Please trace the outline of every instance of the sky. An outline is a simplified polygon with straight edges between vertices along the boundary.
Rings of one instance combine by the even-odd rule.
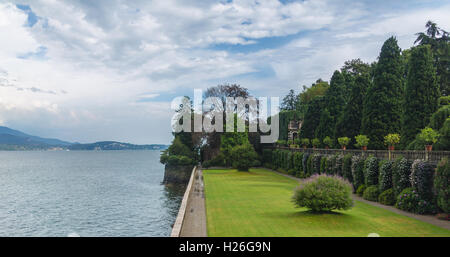
[[[438,0],[385,1],[325,0],[301,1],[261,0],[257,1],[167,0],[162,1],[134,0],[72,0],[60,1],[54,0],[10,1],[0,0],[0,124],[31,134],[82,143],[111,140],[141,144],[160,143],[169,144],[172,138],[170,121],[173,114],[169,104],[176,96],[193,95],[194,88],[203,89],[225,83],[236,83],[249,89],[253,96],[285,96],[291,88],[299,93],[303,85],[310,85],[319,78],[328,81],[334,70],[338,69],[348,60],[359,58],[366,62],[375,62],[383,43],[389,36],[396,36],[402,50],[412,46],[417,32],[425,31],[425,22],[432,20],[445,30],[450,30],[450,2]]]

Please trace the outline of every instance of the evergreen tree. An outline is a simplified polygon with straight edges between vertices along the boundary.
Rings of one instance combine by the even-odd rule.
[[[364,102],[362,124],[362,133],[369,136],[370,140],[370,147],[376,149],[380,149],[384,148],[384,136],[390,133],[396,133],[400,131],[401,125],[401,118],[402,108],[401,104],[403,89],[403,69],[401,55],[401,50],[398,45],[396,38],[391,37],[383,44],[374,73],[374,81],[368,89]]]
[[[321,111],[324,107],[325,102],[323,96],[316,96],[310,103],[308,106],[301,129],[301,133],[300,134],[301,138],[307,138],[311,139],[315,137],[315,131],[318,126],[319,126],[321,114]]]
[[[332,135],[327,135],[336,138],[340,136],[336,134],[335,127],[337,119],[341,113],[344,105],[345,105],[344,92],[345,94],[345,81],[344,77],[340,72],[336,70],[333,75],[330,81],[330,87],[326,92],[324,98],[325,103],[325,107],[328,111],[331,119],[331,123],[326,120],[328,124],[322,124],[321,127],[330,126],[331,124]],[[327,136],[326,134],[322,136]]]
[[[402,122],[402,131],[401,142],[404,147],[414,140],[416,134],[428,124],[431,116],[438,109],[439,88],[436,79],[436,70],[433,64],[433,59],[431,49],[429,45],[425,45],[412,48],[410,59],[409,60],[409,68],[406,86],[404,106],[404,112]]]
[[[331,137],[333,134],[333,121],[331,116],[328,110],[325,107],[325,109],[321,111],[320,121],[318,126],[316,130],[315,131],[315,138],[319,138],[322,142],[324,138],[328,136]]]
[[[296,109],[297,101],[297,97],[293,89],[292,88],[289,92],[289,94],[284,97],[282,102],[281,105],[281,110],[294,110]]]
[[[361,107],[363,106],[363,102],[367,89],[370,85],[369,73],[366,73],[361,75],[356,75],[355,81],[352,85],[351,91],[348,102],[345,106],[343,111],[336,125],[336,133],[340,135],[349,137],[353,141],[349,145],[351,148],[356,143],[354,137],[360,134],[362,120],[361,120],[363,111]]]

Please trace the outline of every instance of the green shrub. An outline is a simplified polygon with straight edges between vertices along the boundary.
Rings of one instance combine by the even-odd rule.
[[[429,202],[433,199],[433,180],[434,170],[433,166],[429,163],[421,160],[415,160],[412,165],[410,179],[411,184],[413,189],[415,189],[419,195],[420,199],[425,200]]]
[[[355,139],[357,143],[356,142],[355,146],[358,147],[368,146],[370,139],[365,135],[357,135],[359,136],[355,136]]]
[[[307,176],[311,176],[312,175],[312,171],[313,159],[314,155],[312,154],[308,157],[307,164],[307,170],[305,172]]]
[[[363,194],[366,188],[367,188],[366,185],[363,184],[359,185],[359,186],[356,191],[356,194],[360,196],[363,196]]]
[[[308,147],[310,144],[310,140],[307,138],[302,138],[301,141],[301,145],[305,147]]]
[[[313,155],[312,164],[312,174],[320,174],[321,157],[321,155],[319,154],[315,154]]]
[[[168,165],[177,166],[186,166],[193,165],[193,160],[190,158],[186,156],[178,155],[170,155],[169,157],[168,155],[167,163]]]
[[[399,143],[400,141],[400,135],[398,134],[389,134],[385,136],[384,139],[385,144],[389,146],[393,146]]]
[[[446,158],[441,160],[438,165],[436,171],[434,179],[434,186],[436,191],[437,199],[437,204],[440,209],[446,213],[450,213],[450,176],[450,164]]]
[[[305,207],[315,212],[336,210],[348,210],[354,205],[351,196],[351,186],[348,182],[341,178],[333,176],[326,176],[328,175],[315,175],[301,182],[300,186],[295,189],[293,197],[293,202],[299,207]]]
[[[316,138],[314,138],[311,142],[314,147],[319,147],[321,142],[320,143],[320,139]]]
[[[323,139],[323,143],[330,148],[334,147],[333,146],[333,139],[332,139],[328,136],[327,136]]]
[[[354,189],[358,189],[360,186],[364,184],[365,179],[364,178],[364,165],[365,161],[363,157],[355,155],[355,156],[352,157],[352,163],[351,168],[352,172],[353,182]]]
[[[327,159],[325,156],[323,156],[320,161],[320,174],[324,174],[326,173],[326,169]]]
[[[255,160],[257,160],[257,155],[253,148],[253,147],[250,143],[246,143],[246,144],[234,146],[231,150],[231,152],[233,163],[233,168],[235,168],[239,170],[240,171],[248,171],[249,168],[253,165]]]
[[[307,165],[310,154],[309,153],[305,153],[303,154],[302,165],[302,170],[305,175],[307,175],[308,168],[307,166],[309,165]]]
[[[272,163],[272,150],[270,149],[263,149],[262,154],[262,160],[263,164],[270,163]]]
[[[392,168],[393,162],[389,160],[384,160],[380,162],[379,175],[379,186],[380,192],[383,192],[391,188],[392,188]]]
[[[350,141],[350,138],[346,137],[340,137],[339,139],[338,137],[338,142],[341,147],[346,146],[347,146]]]
[[[397,195],[396,208],[406,211],[420,214],[431,213],[435,211],[433,204],[425,200],[421,199],[420,199],[419,195],[415,189],[411,188],[405,188],[398,196]]]
[[[303,171],[302,162],[303,157],[303,153],[301,152],[295,152],[293,158],[293,163],[294,169],[298,172],[299,172]]]
[[[325,173],[328,174],[332,174],[333,172],[333,161],[335,161],[335,155],[333,155],[328,157],[327,158],[327,159],[325,167]]]
[[[341,154],[337,154],[336,157],[334,165],[334,172],[332,172],[336,175],[343,177],[343,157],[345,157]]]
[[[336,175],[336,167],[335,169],[336,165],[336,161],[337,155],[333,155],[331,156],[330,156],[329,160],[328,171],[329,173],[327,174]]]
[[[401,193],[400,192],[406,188],[411,187],[410,181],[411,165],[412,163],[405,158],[403,157],[399,157],[401,158],[397,158],[393,165],[392,172],[392,178],[393,188],[395,196],[396,196]]]
[[[285,140],[278,140],[277,143],[277,145],[282,146],[287,146],[287,141]]]
[[[289,171],[288,169],[288,174],[294,176],[296,175],[296,171],[294,169],[290,169]]]
[[[366,159],[364,167],[364,172],[365,184],[368,186],[377,185],[378,183],[378,159],[375,157],[371,156]]]
[[[351,171],[352,161],[352,155],[350,154],[346,154],[343,158],[343,164],[342,169],[343,177],[349,181],[351,183],[353,182],[352,169]]]
[[[371,201],[376,201],[378,200],[379,192],[378,186],[374,185],[370,186],[369,186],[364,190],[363,197],[365,199]]]
[[[429,127],[425,127],[427,128],[422,129],[419,135],[418,134],[419,139],[427,145],[431,145],[437,142],[439,135],[439,133],[431,128]]]
[[[392,206],[393,205],[396,203],[396,198],[394,194],[394,192],[392,188],[391,188],[384,191],[380,194],[378,198],[378,202],[382,203],[383,204]]]

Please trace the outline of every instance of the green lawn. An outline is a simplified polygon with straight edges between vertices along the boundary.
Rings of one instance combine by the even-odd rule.
[[[204,176],[206,200],[208,236],[359,236],[364,237],[371,233],[377,233],[381,236],[450,236],[450,231],[445,229],[357,201],[351,210],[325,214],[314,214],[302,208],[296,208],[291,201],[293,190],[297,185],[297,181],[263,169],[251,169],[251,172],[238,172],[234,170],[204,170]]]

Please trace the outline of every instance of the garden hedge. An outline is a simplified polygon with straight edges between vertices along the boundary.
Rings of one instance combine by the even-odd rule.
[[[365,183],[367,186],[378,185],[378,159],[375,157],[371,156],[366,159],[365,164],[364,171]]]
[[[403,157],[399,157],[401,158],[397,158],[393,165],[392,172],[393,184],[393,188],[395,196],[399,195],[401,191],[405,189],[406,188],[411,187],[410,179],[409,179],[411,171],[411,167],[412,163],[405,158]]]
[[[391,188],[392,188],[392,168],[393,162],[389,160],[384,160],[380,162],[379,175],[379,188],[380,192],[383,192]]]

